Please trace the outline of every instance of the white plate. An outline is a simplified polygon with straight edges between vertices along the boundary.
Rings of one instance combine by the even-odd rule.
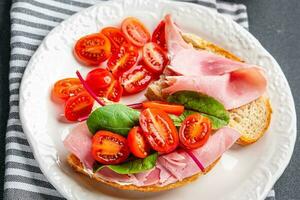
[[[296,135],[296,117],[292,95],[285,77],[276,61],[251,34],[229,19],[209,9],[193,4],[177,2],[144,0],[127,0],[125,1],[110,1],[102,3],[81,11],[60,24],[46,37],[28,64],[22,81],[20,97],[20,114],[23,127],[40,167],[48,179],[62,195],[69,199],[115,199],[119,198],[150,199],[210,199],[263,199],[287,166],[293,151]],[[59,108],[50,101],[50,89],[54,82],[62,78],[75,76],[75,70],[79,70],[85,74],[90,68],[81,65],[73,58],[72,49],[75,41],[82,36],[90,33],[97,32],[104,26],[118,25],[125,16],[135,16],[140,19],[152,30],[159,21],[166,13],[171,13],[178,25],[188,32],[192,32],[216,43],[243,58],[248,62],[262,66],[266,69],[269,84],[268,91],[273,109],[273,113],[271,125],[265,136],[255,144],[244,148],[235,147],[225,153],[221,160],[211,172],[193,183],[181,188],[166,192],[144,194],[144,193],[121,191],[105,186],[73,172],[68,166],[65,160],[67,152],[63,145],[62,140],[72,126],[58,121]]]

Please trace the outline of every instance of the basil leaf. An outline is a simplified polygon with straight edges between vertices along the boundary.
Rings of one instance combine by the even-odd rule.
[[[112,105],[107,105],[99,108],[92,112],[89,117],[87,121],[87,125],[91,133],[95,133],[99,130],[106,130],[123,135],[127,135],[129,131],[133,126],[138,124],[139,122],[139,118],[140,112],[121,104],[110,104]]]
[[[147,171],[155,167],[158,155],[158,153],[153,153],[155,154],[152,154],[143,159],[138,159],[121,164],[117,165],[99,165],[94,166],[94,172],[96,172],[100,170],[104,167],[108,167],[109,168],[113,171],[119,174],[131,174],[143,172]]]
[[[229,122],[229,114],[222,104],[213,98],[203,94],[191,91],[179,91],[169,96],[167,100],[168,102],[181,104],[184,105],[185,109],[196,111],[211,119],[213,127],[213,129],[217,129],[222,127],[228,124]]]

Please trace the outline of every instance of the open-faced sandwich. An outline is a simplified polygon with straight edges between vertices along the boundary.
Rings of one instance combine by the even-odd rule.
[[[98,181],[120,189],[144,191],[160,191],[179,187],[197,179],[201,175],[207,173],[217,162],[226,150],[236,143],[242,145],[248,145],[257,141],[266,131],[269,125],[271,117],[271,108],[266,92],[267,80],[261,67],[255,65],[247,64],[240,58],[220,47],[193,34],[183,32],[173,21],[169,14],[159,24],[151,36],[148,30],[138,19],[130,17],[125,19],[122,23],[121,28],[109,27],[103,29],[98,33],[86,36],[77,41],[74,48],[74,54],[79,61],[88,66],[99,66],[87,74],[85,80],[78,71],[78,78],[70,78],[61,80],[56,83],[52,91],[52,97],[57,102],[63,102],[65,107],[65,119],[79,123],[64,140],[64,144],[70,153],[67,161],[73,169]],[[128,105],[117,103],[122,96],[138,93],[144,91],[147,101]]]

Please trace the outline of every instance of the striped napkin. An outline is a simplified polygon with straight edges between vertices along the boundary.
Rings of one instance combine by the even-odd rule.
[[[10,111],[7,128],[6,141],[6,148],[4,197],[8,200],[23,199],[32,199],[36,200],[47,199],[64,199],[46,179],[39,168],[38,164],[35,160],[30,147],[23,132],[19,116],[19,90],[21,78],[29,60],[43,39],[48,33],[52,29],[62,21],[66,19],[71,15],[102,0],[14,0],[11,10],[11,54],[9,79],[10,97]],[[248,21],[246,9],[245,5],[239,4],[227,3],[215,0],[195,0],[186,2],[196,3],[213,9],[231,18],[248,30]],[[269,192],[268,200],[275,199],[274,191]]]

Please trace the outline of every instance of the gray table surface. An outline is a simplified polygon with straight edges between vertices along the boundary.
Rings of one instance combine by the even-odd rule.
[[[292,89],[293,94],[298,115],[299,114],[300,104],[300,18],[300,0],[291,0],[287,1],[281,0],[229,0],[232,2],[244,3],[248,8],[250,31],[275,58],[277,60],[286,76]],[[1,189],[3,191],[5,147],[5,141],[6,123],[8,115],[9,103],[8,79],[9,63],[9,48],[10,29],[9,12],[11,0],[0,0],[0,147],[0,179]],[[277,200],[296,200],[300,199],[300,141],[298,136],[293,156],[289,165],[281,177],[275,185]],[[0,199],[2,199],[3,193],[1,190],[0,194]],[[300,122],[298,118],[298,123]]]

